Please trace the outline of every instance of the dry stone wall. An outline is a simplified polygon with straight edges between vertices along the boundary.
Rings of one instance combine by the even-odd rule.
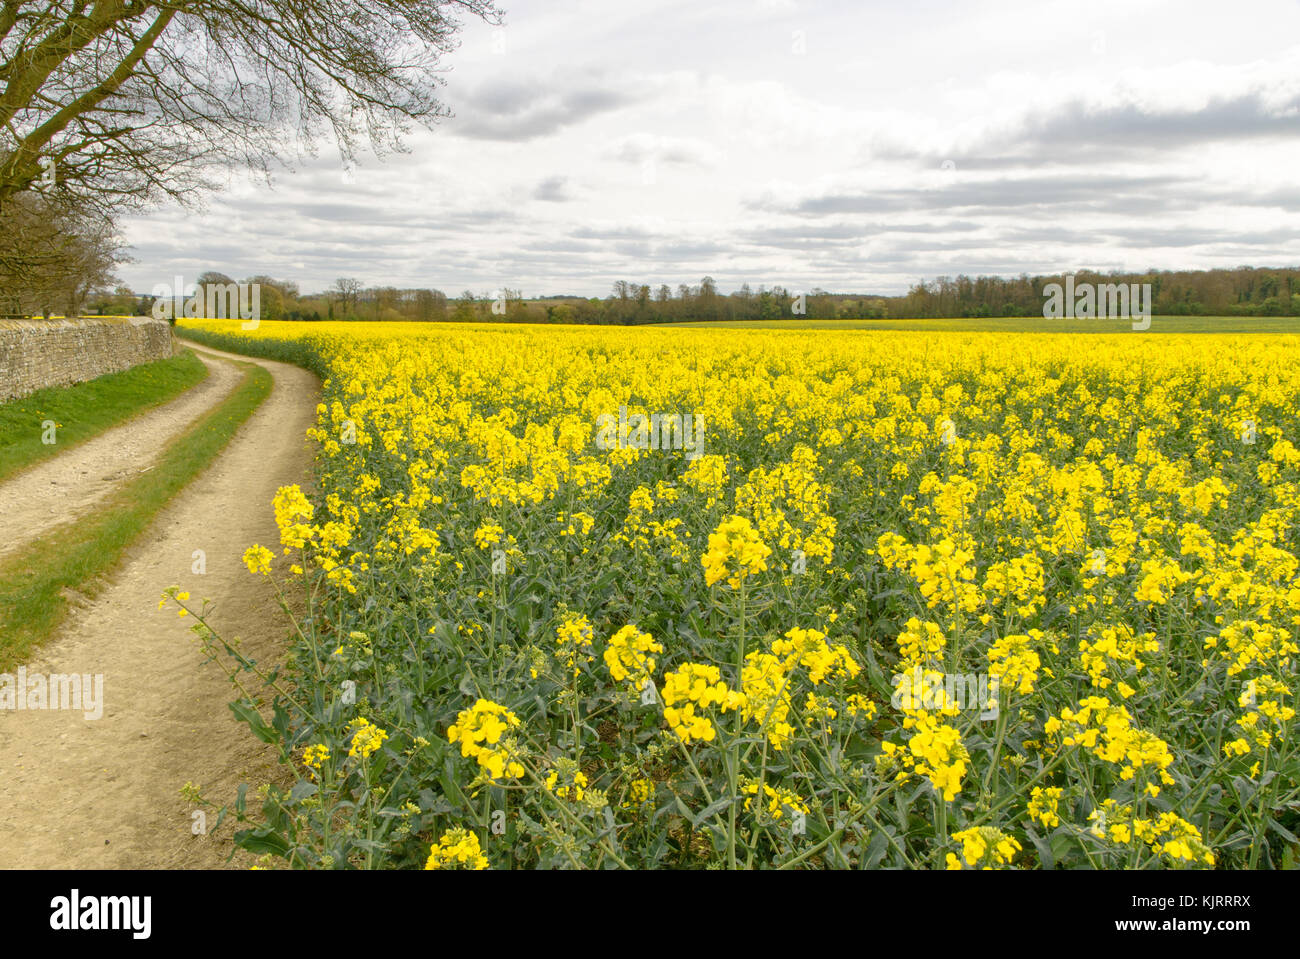
[[[174,355],[176,349],[169,322],[150,318],[93,318],[56,320],[0,320],[0,402],[20,397],[46,387],[70,385]]]

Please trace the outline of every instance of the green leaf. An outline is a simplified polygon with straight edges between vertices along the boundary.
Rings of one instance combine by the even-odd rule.
[[[862,869],[872,869],[878,867],[889,849],[889,835],[882,829],[877,829],[868,844],[865,856],[862,862]]]
[[[1300,844],[1300,838],[1270,817],[1267,822],[1267,826],[1284,838],[1287,842],[1295,844]]]
[[[700,829],[701,825],[711,819],[718,813],[734,804],[739,799],[734,799],[730,797],[725,797],[714,801],[709,805],[694,818],[692,822],[693,828],[697,830]]]
[[[1032,830],[1026,829],[1026,836],[1031,841],[1038,853],[1041,865],[1045,869],[1051,869],[1055,867],[1056,856],[1046,838],[1040,836]]]
[[[318,791],[318,787],[316,783],[305,780],[302,780],[295,784],[290,791],[290,800],[297,802],[315,795]]]
[[[1053,862],[1059,862],[1066,859],[1075,846],[1075,841],[1072,835],[1065,831],[1059,830],[1051,836],[1050,845]]]
[[[275,744],[278,740],[278,732],[264,722],[257,710],[245,701],[228,703],[230,709],[237,719],[248,724],[255,736],[267,744]]]
[[[284,837],[269,827],[264,826],[254,829],[237,832],[234,837],[235,843],[242,848],[254,854],[260,855],[268,853],[284,857],[288,853],[289,844]]]

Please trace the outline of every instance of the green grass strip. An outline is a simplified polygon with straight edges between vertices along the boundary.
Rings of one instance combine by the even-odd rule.
[[[172,399],[203,381],[208,375],[207,367],[189,350],[181,355],[141,365],[71,386],[47,388],[0,405],[0,480],[71,448]],[[56,443],[47,444],[42,441],[47,420],[57,424]]]
[[[27,661],[32,651],[54,633],[68,612],[64,588],[93,597],[104,576],[117,567],[132,542],[144,532],[163,507],[210,464],[272,391],[273,379],[268,371],[258,365],[239,363],[245,370],[243,379],[230,396],[164,449],[155,467],[121,487],[87,517],[52,529],[0,564],[0,672]]]
[[[260,337],[256,338],[189,328],[179,324],[173,329],[176,337],[228,352],[267,359],[298,366],[316,374],[323,381],[329,379],[331,372],[328,365],[316,351],[316,345],[306,340],[283,340]]]

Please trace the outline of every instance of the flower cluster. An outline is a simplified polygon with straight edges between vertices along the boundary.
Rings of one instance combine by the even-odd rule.
[[[577,676],[581,665],[590,663],[595,659],[592,653],[593,629],[591,624],[585,616],[568,614],[556,629],[556,655],[561,664]]]
[[[576,802],[582,801],[590,784],[588,777],[575,766],[571,760],[564,760],[549,772],[544,782],[547,789],[561,799],[570,799]]]
[[[716,729],[711,719],[703,711],[715,706],[724,712],[737,708],[744,703],[744,697],[722,682],[719,667],[703,664],[687,663],[665,674],[662,693],[664,705],[663,715],[670,728],[684,744],[693,741],[712,741],[716,735]]]
[[[1140,655],[1158,651],[1159,645],[1154,633],[1135,634],[1127,625],[1112,626],[1105,625],[1094,629],[1094,638],[1081,640],[1079,644],[1080,664],[1089,675],[1091,684],[1099,689],[1107,689],[1113,682],[1111,673],[1118,667],[1123,667],[1130,679],[1146,667]],[[1116,687],[1123,697],[1127,698],[1134,694],[1134,687],[1121,679]]]
[[[320,771],[323,765],[330,757],[330,750],[328,746],[321,744],[316,744],[305,747],[302,758],[303,765],[315,771]]]
[[[1009,864],[1022,847],[1018,841],[993,827],[976,827],[954,833],[952,838],[963,846],[960,860],[953,852],[946,855],[947,868],[957,870],[970,867],[994,868],[1000,865]]]
[[[284,551],[287,556],[293,548],[303,549],[314,536],[313,528],[302,520],[310,521],[314,514],[314,507],[297,484],[279,488],[273,502],[274,513]]]
[[[491,867],[488,860],[483,854],[477,834],[463,828],[455,828],[444,833],[437,844],[430,847],[430,852],[425,866],[426,870],[462,869],[467,870],[485,870]]]
[[[878,764],[887,769],[895,765],[901,767],[895,778],[906,782],[913,774],[927,777],[932,787],[946,802],[954,800],[961,789],[970,759],[959,732],[955,727],[942,723],[938,717],[923,712],[909,718],[913,729],[904,747],[890,741],[883,742]]]
[[[720,524],[708,538],[708,549],[702,558],[706,583],[711,586],[724,579],[734,589],[739,589],[744,579],[767,569],[767,560],[772,550],[764,544],[748,518],[740,516],[733,516]]]
[[[628,682],[636,689],[641,689],[651,678],[656,667],[656,660],[653,654],[662,654],[665,648],[647,633],[641,631],[634,625],[629,624],[623,627],[611,637],[602,657],[614,682]]]
[[[1028,635],[1021,634],[1004,636],[994,642],[987,651],[990,676],[998,681],[999,688],[1011,689],[1023,696],[1033,693],[1041,666],[1041,657],[1034,647],[1047,641],[1041,630],[1031,630]]]
[[[461,744],[461,755],[474,758],[493,780],[516,779],[524,775],[524,766],[517,760],[518,748],[512,739],[504,734],[521,725],[516,715],[501,705],[481,698],[469,709],[460,711],[455,722],[447,731],[448,742]]]
[[[274,554],[267,548],[254,544],[245,551],[242,558],[250,573],[264,575],[270,575]]]
[[[805,815],[809,813],[809,806],[794,792],[763,782],[762,791],[767,800],[766,813],[773,819],[780,820],[796,813]],[[746,811],[751,811],[753,800],[758,796],[760,784],[757,780],[744,779],[741,785],[741,792],[745,797],[743,807]]]
[[[1027,811],[1031,819],[1035,820],[1045,828],[1052,828],[1060,825],[1059,806],[1064,790],[1060,787],[1034,787],[1031,791],[1030,799],[1027,805]]]
[[[353,730],[352,740],[348,755],[352,757],[367,758],[379,750],[388,737],[387,732],[364,718],[358,718],[349,722],[348,728]]]
[[[1134,727],[1128,710],[1102,697],[1093,696],[1080,699],[1077,710],[1067,707],[1062,709],[1059,717],[1051,717],[1043,727],[1049,736],[1059,736],[1063,746],[1082,746],[1106,762],[1119,765],[1122,779],[1131,779],[1140,771],[1151,769],[1164,785],[1172,785],[1175,781],[1166,770],[1173,762],[1173,756],[1166,742],[1148,731]],[[1158,793],[1158,787],[1151,784],[1147,787],[1154,794]]]
[[[1090,831],[1093,835],[1124,846],[1141,841],[1154,851],[1168,857],[1174,865],[1196,864],[1212,867],[1216,861],[1214,854],[1206,845],[1200,832],[1196,827],[1171,811],[1162,813],[1154,819],[1138,817],[1132,805],[1120,804],[1113,799],[1107,799],[1100,807],[1089,814]]]

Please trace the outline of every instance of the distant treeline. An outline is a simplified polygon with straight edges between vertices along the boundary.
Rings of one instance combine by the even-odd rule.
[[[437,289],[401,289],[393,287],[365,287],[358,279],[340,278],[328,292],[302,294],[295,283],[257,275],[241,282],[259,284],[262,319],[300,321],[368,321],[560,323],[628,325],[683,321],[761,320],[786,318],[885,317],[885,298],[831,293],[817,289],[803,295],[780,287],[752,290],[747,284],[733,294],[720,293],[712,277],[705,277],[698,286],[656,287],[618,281],[605,299],[570,296],[525,299],[519,290],[508,289],[486,294],[467,290],[453,300]],[[152,310],[154,297],[121,289],[91,296],[89,311],[102,315],[145,314]],[[196,279],[198,286],[234,284],[232,277],[209,271]]]
[[[902,296],[833,293],[816,288],[805,293],[778,286],[753,289],[747,284],[729,294],[721,293],[712,277],[706,277],[697,285],[657,286],[617,280],[608,296],[588,298],[571,296],[525,299],[519,289],[480,294],[467,290],[453,300],[439,290],[364,286],[359,280],[341,277],[329,291],[302,295],[294,283],[259,275],[244,281],[261,284],[261,319],[301,321],[343,320],[449,322],[568,323],[606,325],[634,325],[673,322],[723,322],[798,319],[970,318],[1008,316],[1042,316],[1046,285],[1063,281],[1064,274],[1032,277],[1024,274],[1018,277],[944,277],[918,283]],[[1218,270],[1132,273],[1077,271],[1074,284],[1151,283],[1153,312],[1160,315],[1300,316],[1300,268],[1242,268]],[[119,287],[115,292],[92,295],[87,304],[91,313],[144,315],[152,310],[153,298]],[[208,271],[197,279],[198,285],[235,282],[223,274]]]
[[[1074,274],[1076,289],[1081,283],[1106,284],[1110,283],[1151,284],[1153,313],[1160,315],[1245,316],[1300,316],[1300,268],[1241,268],[1194,271],[1152,271],[1138,273],[1079,271]],[[904,296],[888,300],[889,316],[923,318],[1021,316],[1041,316],[1046,298],[1043,292],[1045,285],[1064,282],[1064,274],[1030,277],[1023,274],[1017,278],[956,276],[917,284]]]

